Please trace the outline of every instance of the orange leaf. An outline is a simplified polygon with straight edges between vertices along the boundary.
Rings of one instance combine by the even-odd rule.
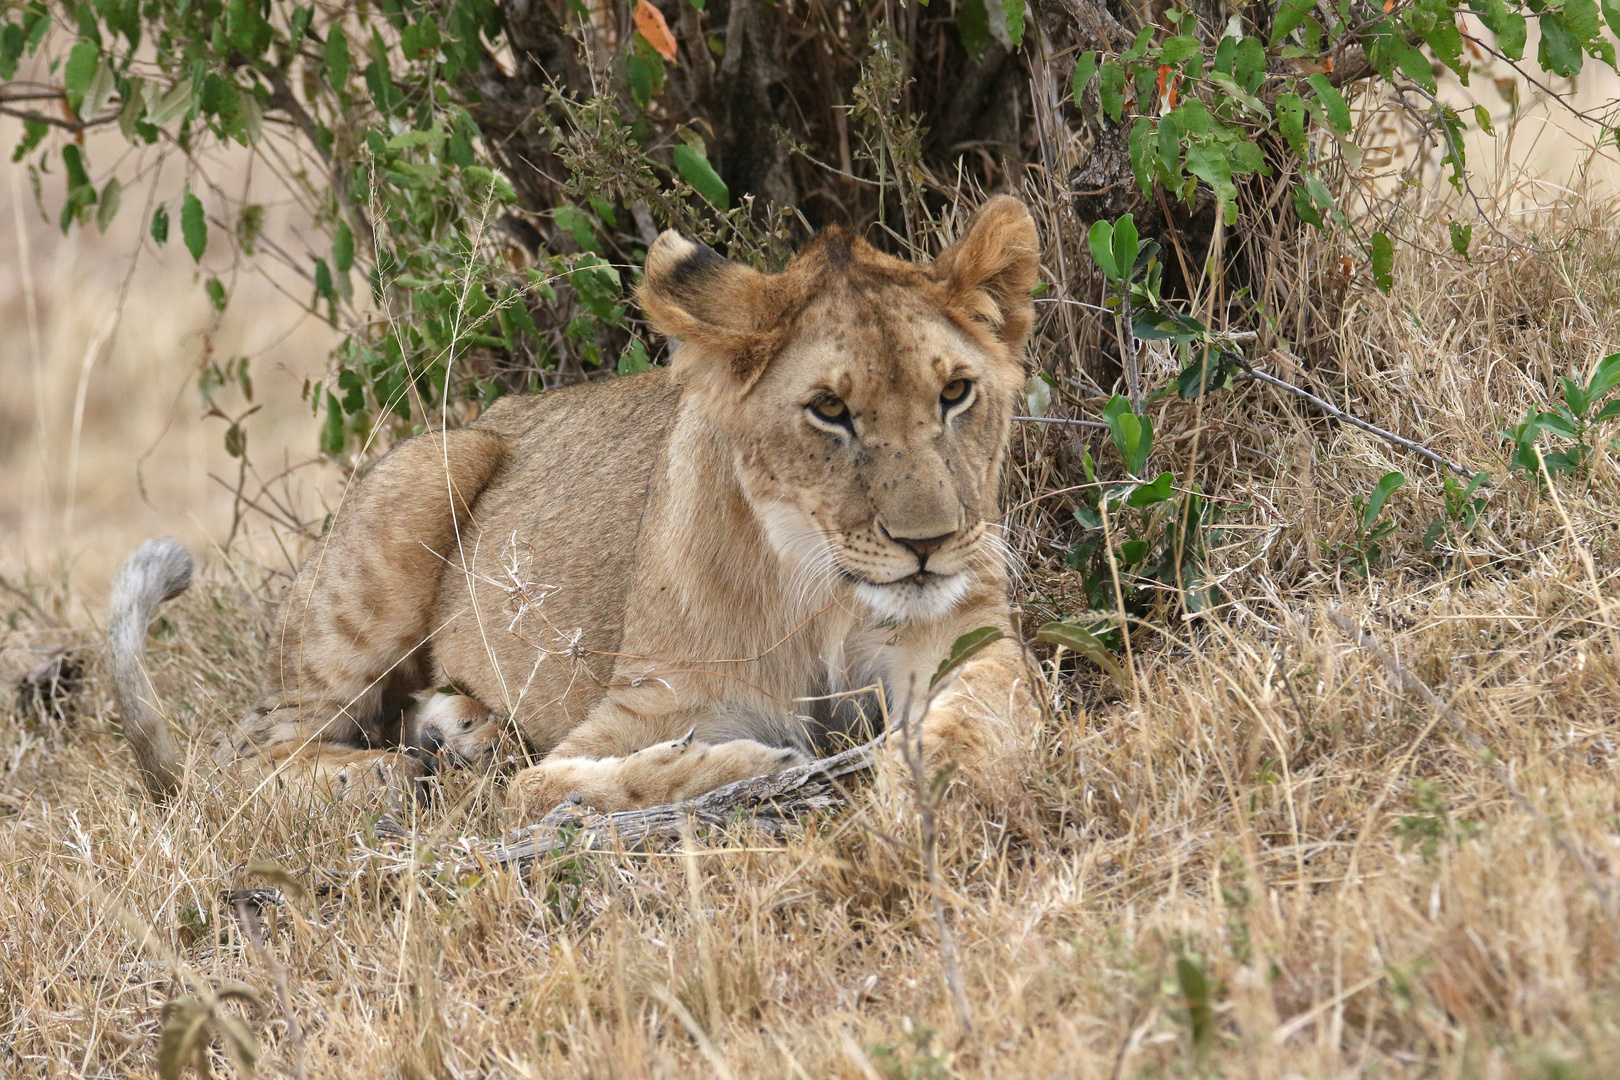
[[[1395,0],[1385,0],[1383,7],[1384,14],[1388,14],[1393,11],[1395,4]]]
[[[659,10],[646,0],[637,0],[634,15],[637,30],[653,49],[667,61],[674,62],[676,58],[676,42],[664,17]]]

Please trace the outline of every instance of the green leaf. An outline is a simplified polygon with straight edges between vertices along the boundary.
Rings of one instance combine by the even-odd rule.
[[[341,89],[347,81],[351,63],[347,39],[343,27],[335,22],[330,29],[324,49],[324,59],[328,82],[334,89]]]
[[[1161,64],[1179,65],[1202,52],[1202,46],[1196,38],[1184,35],[1178,35],[1167,39],[1162,43],[1160,59]]]
[[[99,198],[96,219],[99,231],[104,235],[121,206],[122,186],[117,178],[113,177],[106,183]]]
[[[116,89],[116,78],[113,66],[106,58],[100,58],[94,75],[84,96],[82,108],[82,114],[85,119],[91,119],[100,113]]]
[[[1170,500],[1174,496],[1173,485],[1174,479],[1172,473],[1164,470],[1153,482],[1136,486],[1126,499],[1126,504],[1134,508],[1143,508]]]
[[[1125,74],[1124,68],[1117,62],[1109,61],[1102,64],[1099,88],[1099,102],[1103,112],[1116,123],[1121,122],[1123,113]]]
[[[348,415],[355,415],[365,407],[364,384],[361,376],[355,371],[345,369],[339,372],[337,380],[339,388],[345,392],[341,402],[344,413]]]
[[[1015,49],[1021,47],[1025,29],[1025,0],[1001,0],[1005,19],[1006,31],[1011,47]]]
[[[1102,411],[1102,417],[1109,425],[1112,439],[1124,462],[1127,470],[1133,476],[1140,476],[1152,448],[1153,434],[1151,418],[1144,415],[1138,416],[1132,412],[1129,401],[1122,395],[1115,395]]]
[[[100,60],[99,47],[92,41],[82,40],[74,45],[63,68],[63,82],[70,106],[77,112],[95,76]]]
[[[515,191],[505,176],[483,166],[470,166],[461,170],[476,195],[481,198],[491,194],[496,200],[506,202],[517,202],[517,197]]]
[[[951,648],[949,655],[942,661],[931,680],[928,688],[931,693],[949,676],[986,648],[1005,637],[1004,631],[996,627],[986,626],[971,631],[957,638]]]
[[[1543,68],[1560,76],[1570,77],[1579,73],[1584,65],[1580,39],[1558,13],[1549,10],[1541,13],[1539,20],[1541,38],[1538,50],[1538,62]]]
[[[639,339],[633,339],[621,355],[618,365],[618,373],[622,376],[631,375],[650,370],[652,366],[643,342]]]
[[[210,277],[204,285],[212,307],[218,312],[223,312],[228,304],[228,296],[224,285],[215,277]]]
[[[189,189],[188,184],[182,200],[181,221],[182,236],[187,250],[192,254],[194,261],[199,262],[207,246],[207,226],[201,201]]]
[[[1080,105],[1084,89],[1095,74],[1097,69],[1098,53],[1094,51],[1087,51],[1080,54],[1073,70],[1071,81],[1073,99],[1076,105]]]
[[[1587,394],[1590,400],[1594,402],[1605,396],[1609,390],[1620,383],[1620,352],[1605,357],[1598,365],[1587,386]]]
[[[322,428],[320,439],[320,450],[324,455],[333,456],[340,455],[344,447],[345,437],[344,417],[341,405],[333,393],[326,391],[327,418]]]
[[[1291,93],[1284,93],[1279,95],[1276,101],[1276,113],[1279,129],[1290,147],[1299,158],[1306,159],[1308,151],[1304,125],[1305,112],[1304,103],[1298,95]]]
[[[1121,284],[1129,280],[1136,263],[1139,245],[1137,231],[1132,214],[1126,213],[1114,223],[1112,241],[1113,264]]]
[[[1097,220],[1088,233],[1088,246],[1094,262],[1107,280],[1117,283],[1120,279],[1120,273],[1113,255],[1113,225],[1105,220]]]
[[[1063,622],[1048,622],[1037,631],[1036,637],[1038,641],[1068,649],[1085,658],[1104,671],[1123,695],[1130,692],[1130,684],[1125,672],[1107,649],[1094,635],[1084,628]]]
[[[1601,409],[1593,418],[1591,422],[1594,424],[1606,421],[1620,415],[1620,398],[1610,402]]]
[[[1314,6],[1313,0],[1280,0],[1273,22],[1271,44],[1274,48],[1289,34],[1303,23],[1309,17]]]
[[[1220,204],[1224,207],[1227,223],[1232,224],[1236,206],[1237,191],[1232,181],[1232,169],[1223,147],[1216,145],[1188,146],[1186,156],[1186,170],[1211,186]]]
[[[1603,17],[1610,30],[1616,37],[1620,37],[1620,0],[1601,0],[1600,4]]]
[[[1371,242],[1371,266],[1375,284],[1386,295],[1390,293],[1393,282],[1393,247],[1390,239],[1383,231],[1372,233]]]
[[[1474,114],[1476,125],[1488,135],[1495,137],[1494,128],[1489,110],[1483,105],[1475,105]]]
[[[1313,74],[1308,77],[1307,81],[1324,107],[1329,122],[1335,133],[1341,136],[1348,136],[1351,131],[1351,118],[1347,104],[1339,91],[1322,74]]]
[[[970,57],[977,58],[983,53],[992,39],[985,0],[961,0],[957,8],[957,31],[964,49]]]
[[[1207,1053],[1216,1031],[1212,1007],[1210,984],[1202,969],[1193,959],[1183,954],[1176,961],[1177,978],[1186,1006],[1190,1033],[1195,1055],[1201,1060]]]
[[[154,210],[150,225],[150,234],[154,241],[160,246],[166,243],[169,233],[170,219],[167,207],[160,203]]]
[[[1133,124],[1128,140],[1128,146],[1134,177],[1144,195],[1151,194],[1158,171],[1163,167],[1159,157],[1158,139],[1154,137],[1153,124],[1148,117],[1139,117]]]
[[[149,98],[147,112],[147,122],[155,126],[162,126],[187,113],[192,105],[192,86],[190,80],[184,80],[174,87],[154,105]],[[153,93],[158,90],[155,83],[147,84]]]
[[[652,78],[649,64],[641,57],[633,54],[626,57],[626,72],[633,99],[638,107],[644,110],[649,107],[652,97]]]
[[[1457,254],[1467,257],[1471,239],[1473,225],[1465,225],[1454,221],[1449,224],[1450,241]]]
[[[346,221],[340,220],[335,227],[333,241],[333,267],[340,274],[348,274],[354,265],[354,241],[352,232]]]
[[[1323,228],[1323,222],[1319,212],[1312,204],[1304,188],[1297,185],[1291,190],[1291,198],[1296,212],[1303,221],[1319,229]]]
[[[674,162],[681,176],[709,203],[722,210],[729,209],[729,191],[706,157],[690,146],[683,144],[675,147],[673,151]]]
[[[1364,529],[1369,528],[1376,519],[1390,496],[1405,483],[1406,479],[1403,474],[1397,471],[1392,471],[1383,475],[1367,500],[1362,515],[1362,525]]]
[[[1584,387],[1574,379],[1566,377],[1560,377],[1559,381],[1562,387],[1564,399],[1571,416],[1583,419],[1588,411],[1590,402]]]
[[[1564,0],[1561,10],[1562,19],[1578,42],[1585,46],[1598,37],[1601,31],[1601,21],[1596,0]]]

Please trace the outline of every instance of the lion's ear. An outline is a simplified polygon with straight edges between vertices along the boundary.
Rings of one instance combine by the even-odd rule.
[[[933,263],[932,276],[946,286],[947,304],[969,319],[985,323],[1012,352],[1015,359],[1021,359],[1021,350],[1034,316],[1031,292],[1038,278],[1039,242],[1034,223],[1026,207],[1015,198],[1003,195],[992,198],[975,213],[964,234]]]
[[[747,388],[767,363],[775,329],[771,279],[750,267],[727,260],[706,245],[693,242],[672,230],[663,232],[648,250],[644,276],[636,296],[656,331],[684,343],[676,358],[676,367],[712,369],[718,365]]]

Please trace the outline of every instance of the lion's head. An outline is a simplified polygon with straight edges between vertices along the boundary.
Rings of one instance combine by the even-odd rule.
[[[710,418],[737,448],[737,465],[746,495],[776,549],[816,586],[845,581],[879,617],[903,622],[937,620],[957,605],[998,538],[993,533],[999,471],[1013,413],[1025,380],[1022,353],[1033,315],[1031,295],[1038,269],[1038,239],[1026,207],[1011,197],[997,197],[980,209],[961,238],[930,265],[890,258],[842,229],[826,230],[777,275],[762,274],[668,231],[650,249],[639,299],[657,329],[680,342],[672,366]]]

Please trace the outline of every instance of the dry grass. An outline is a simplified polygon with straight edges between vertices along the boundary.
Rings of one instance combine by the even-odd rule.
[[[1212,556],[1230,599],[1213,617],[1142,632],[1136,640],[1137,695],[1121,699],[1092,668],[1047,660],[1052,715],[1028,737],[1019,791],[993,803],[962,794],[945,807],[940,857],[973,1020],[964,1031],[946,990],[910,796],[877,789],[784,846],[739,831],[664,851],[579,854],[521,875],[480,866],[468,840],[500,831],[498,783],[459,776],[415,824],[430,840],[410,847],[375,836],[375,810],[232,802],[199,786],[171,809],[149,805],[120,739],[92,624],[61,627],[14,595],[0,596],[0,677],[14,678],[52,644],[79,648],[87,678],[65,716],[17,712],[0,733],[0,1073],[28,1076],[153,1075],[163,1004],[178,995],[245,983],[267,1007],[250,1021],[265,1049],[264,1072],[311,1076],[1375,1076],[1600,1077],[1620,1072],[1620,937],[1612,898],[1619,893],[1620,517],[1614,456],[1601,448],[1588,483],[1562,479],[1549,494],[1506,476],[1498,430],[1547,398],[1552,379],[1620,347],[1620,267],[1612,207],[1571,203],[1550,229],[1557,250],[1535,255],[1482,240],[1471,264],[1403,249],[1392,297],[1350,280],[1308,373],[1265,362],[1385,427],[1428,436],[1442,453],[1490,469],[1502,484],[1478,528],[1438,566],[1416,540],[1439,511],[1438,480],[1408,457],[1257,387],[1162,409],[1163,462],[1230,503],[1226,540]],[[204,755],[211,731],[252,695],[269,594],[250,559],[234,558],[165,612],[153,630],[159,693]],[[1057,558],[1069,527],[1063,497],[1042,497],[1011,520],[1030,565],[1020,593],[1030,620],[1074,611],[1073,583]],[[1399,524],[1387,561],[1361,581],[1337,551],[1353,532],[1349,499],[1394,467],[1413,479],[1391,503]],[[1334,610],[1360,621],[1490,749],[1489,760],[1332,623]],[[265,912],[269,960],[250,947],[220,891],[280,881],[303,887]],[[1075,452],[1068,432],[1023,431],[1014,503],[1052,491],[1048,464]],[[1414,234],[1428,249],[1446,250],[1442,216]],[[37,596],[46,611],[63,611],[60,582]],[[1330,274],[1337,251],[1312,256]]]

